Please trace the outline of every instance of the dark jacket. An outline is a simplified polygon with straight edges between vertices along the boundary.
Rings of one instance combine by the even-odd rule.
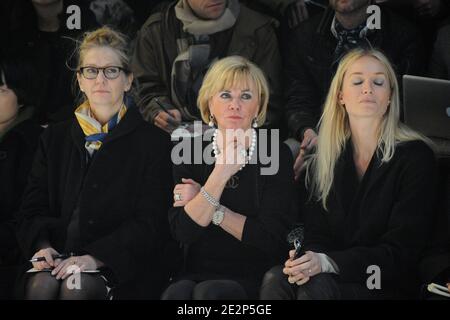
[[[44,243],[48,243],[59,252],[65,252],[68,225],[73,214],[77,212],[79,219],[79,248],[73,248],[77,254],[90,254],[104,263],[107,268],[111,270],[120,288],[130,286],[136,290],[141,285],[148,284],[147,291],[148,297],[157,297],[159,291],[155,288],[162,283],[161,262],[162,249],[168,237],[167,210],[171,196],[170,145],[166,134],[144,121],[136,108],[130,108],[122,120],[105,139],[101,148],[94,155],[88,166],[84,134],[76,120],[68,121],[49,127],[42,136],[19,215],[18,238],[26,256],[31,257]],[[153,277],[151,283],[145,283],[146,276]],[[136,292],[131,292],[132,297],[136,297]]]
[[[289,132],[291,136],[300,139],[304,130],[308,128],[315,128],[322,112],[322,107],[329,89],[333,75],[337,67],[337,63],[333,61],[337,40],[330,30],[334,14],[333,10],[329,9],[321,15],[315,16],[301,24],[296,28],[292,30],[292,34],[286,38],[289,42],[283,45],[285,76],[286,74],[286,115]],[[373,32],[367,37],[373,47],[382,50],[393,64],[399,78],[404,74],[420,74],[424,65],[422,56],[420,36],[416,29],[406,21],[395,15],[386,9],[381,11],[381,29]]]
[[[221,228],[212,224],[203,227],[195,223],[185,211],[183,207],[172,208],[169,212],[170,225],[173,236],[188,248],[187,252],[185,274],[203,274],[206,279],[212,275],[218,275],[228,279],[252,279],[256,282],[260,281],[263,274],[274,265],[282,263],[287,254],[288,248],[286,238],[287,233],[294,223],[295,213],[291,210],[293,191],[293,171],[292,156],[286,145],[281,142],[279,150],[274,150],[272,154],[279,154],[279,171],[274,175],[261,175],[261,163],[248,165],[236,174],[238,178],[238,188],[225,188],[220,199],[221,204],[236,212],[246,216],[241,242]],[[181,183],[181,178],[191,178],[203,186],[214,168],[214,164],[210,165],[202,164],[182,164],[174,167],[174,175],[175,183]]]
[[[146,120],[152,123],[154,119],[161,109],[155,101],[156,96],[169,109],[175,108],[171,95],[171,74],[173,62],[178,55],[177,51],[176,36],[182,28],[182,22],[176,18],[174,10],[175,2],[161,11],[151,16],[138,33],[132,64],[134,75],[139,84],[138,93],[140,110]],[[211,35],[211,54],[217,53],[217,57],[221,58],[232,55],[238,55],[248,58],[263,70],[268,80],[270,88],[270,98],[267,124],[272,127],[279,127],[279,122],[282,114],[281,87],[281,59],[272,19],[245,7],[241,4],[239,16],[234,26],[230,29]],[[183,101],[187,105],[180,111],[184,120],[199,119],[199,114],[192,115],[192,110],[197,110],[196,99],[190,99],[194,101]]]
[[[409,292],[411,286],[417,285],[418,276],[417,271],[419,258],[430,239],[430,233],[433,222],[436,183],[436,163],[433,152],[422,142],[415,141],[399,144],[393,157],[388,163],[381,164],[380,156],[374,155],[362,180],[359,182],[354,164],[352,144],[348,142],[346,148],[336,164],[334,180],[327,203],[328,211],[324,210],[320,203],[312,201],[304,208],[305,220],[305,249],[324,253],[337,263],[339,270],[339,281],[346,283],[356,283],[365,287],[368,277],[367,268],[373,264],[381,268],[381,290],[391,290]]]
[[[422,283],[427,284],[431,282],[435,282],[444,285],[450,281],[450,158],[439,158],[439,167],[437,207],[437,214],[433,230],[432,240],[429,244],[423,257],[420,264],[420,271]]]
[[[19,263],[19,250],[15,235],[13,216],[19,208],[22,195],[25,188],[27,179],[38,143],[38,139],[42,129],[37,124],[30,120],[25,120],[15,126],[7,132],[0,142],[0,244],[0,265],[11,265]]]
[[[433,52],[431,57],[429,71],[431,77],[445,79],[450,81],[450,20],[449,24],[441,28],[438,33],[436,40],[434,44]]]
[[[9,10],[23,13],[16,18],[18,20],[6,29],[9,33],[4,42],[9,44],[0,50],[10,54],[18,54],[30,60],[38,73],[36,77],[39,84],[39,99],[34,118],[38,120],[40,124],[54,123],[72,118],[76,98],[73,89],[74,79],[74,70],[77,66],[74,52],[77,46],[77,42],[81,37],[83,32],[90,31],[99,27],[95,20],[95,15],[89,10],[87,1],[79,1],[75,3],[81,9],[80,22],[81,30],[68,28],[73,21],[72,12],[67,10],[69,6],[74,5],[74,1],[63,0],[62,13],[58,16],[60,25],[58,31],[48,32],[39,30],[37,13],[30,1],[19,1]]]

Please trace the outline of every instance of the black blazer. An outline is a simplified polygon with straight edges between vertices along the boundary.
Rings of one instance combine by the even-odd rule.
[[[334,181],[327,201],[328,211],[324,210],[320,203],[311,201],[305,207],[305,222],[306,228],[305,249],[325,253],[336,262],[340,272],[339,279],[343,282],[358,283],[365,286],[368,278],[367,268],[373,264],[381,268],[381,289],[393,288],[397,289],[406,288],[407,283],[417,282],[417,268],[419,257],[429,240],[431,227],[433,222],[433,210],[435,192],[436,164],[432,150],[424,142],[414,141],[397,145],[393,158],[387,163],[381,163],[379,154],[374,155],[362,180],[358,181],[354,164],[352,143],[347,142],[345,150],[336,164]]]
[[[123,119],[105,139],[101,148],[87,166],[84,135],[77,121],[73,120],[51,126],[43,133],[19,214],[19,222],[18,239],[26,255],[30,257],[46,242],[60,252],[65,249],[67,228],[73,213],[77,210],[79,215],[80,247],[74,249],[81,253],[88,253],[100,260],[111,270],[120,285],[135,281],[145,273],[153,273],[161,261],[162,247],[168,237],[167,212],[171,194],[170,142],[167,135],[155,127],[143,121],[136,108],[130,108]]]

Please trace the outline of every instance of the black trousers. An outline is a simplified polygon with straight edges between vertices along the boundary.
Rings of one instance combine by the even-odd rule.
[[[283,266],[276,266],[271,269],[265,274],[260,291],[260,299],[263,300],[351,300],[359,300],[388,299],[399,298],[380,290],[370,290],[366,287],[362,285],[354,283],[340,283],[335,275],[327,273],[321,273],[310,278],[308,282],[300,286],[288,283],[287,276],[282,272]]]

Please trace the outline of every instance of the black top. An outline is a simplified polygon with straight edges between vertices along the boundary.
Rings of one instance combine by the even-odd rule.
[[[111,269],[120,285],[136,281],[141,284],[144,276],[149,275],[161,282],[161,274],[156,271],[162,262],[162,249],[168,237],[167,212],[171,196],[172,182],[170,160],[170,142],[167,135],[161,130],[144,122],[136,108],[129,108],[124,117],[111,133],[107,135],[96,155],[87,167],[84,133],[75,119],[49,127],[42,136],[19,214],[19,224],[18,239],[27,257],[31,257],[43,243],[48,243],[59,252],[64,252],[68,226],[74,211],[78,210],[80,235],[76,251],[90,254],[103,262]],[[146,289],[149,295],[151,290],[155,289],[156,285]]]
[[[238,240],[218,226],[211,224],[206,227],[202,227],[194,222],[182,208],[172,208],[169,212],[169,221],[174,237],[188,247],[188,252],[186,260],[186,273],[193,273],[221,275],[230,278],[248,278],[257,279],[273,265],[281,263],[286,258],[287,250],[286,235],[292,225],[295,215],[291,209],[292,199],[293,171],[292,156],[286,144],[281,144],[274,152],[279,152],[279,171],[274,175],[260,175],[261,164],[249,164],[235,175],[239,178],[237,188],[225,188],[220,199],[220,203],[232,210],[247,217],[243,230],[242,241]],[[199,164],[187,165],[182,164],[174,166],[174,175],[175,183],[181,183],[181,178],[191,178],[203,186],[213,169],[214,165]]]
[[[382,164],[379,155],[374,154],[363,178],[359,182],[354,164],[352,143],[347,142],[346,147],[336,165],[334,179],[327,203],[328,211],[324,210],[320,203],[312,201],[305,205],[305,249],[325,253],[335,261],[340,271],[339,277],[342,282],[360,283],[365,286],[368,278],[367,268],[373,264],[381,268],[381,290],[394,287],[399,289],[418,280],[416,272],[419,257],[430,238],[430,232],[433,221],[433,208],[435,192],[436,164],[432,150],[423,142],[415,141],[398,144],[393,158],[387,163]]]
[[[38,139],[42,129],[37,124],[30,120],[25,120],[14,127],[7,132],[0,142],[0,244],[0,265],[9,265],[18,263],[19,250],[15,236],[14,223],[13,216],[19,208],[22,195],[25,188],[33,157],[38,143]]]

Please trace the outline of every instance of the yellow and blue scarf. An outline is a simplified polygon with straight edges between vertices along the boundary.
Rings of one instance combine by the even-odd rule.
[[[86,139],[85,147],[88,152],[90,156],[102,146],[102,142],[109,132],[111,132],[124,116],[127,112],[127,108],[124,103],[119,110],[107,123],[102,126],[94,117],[91,111],[90,106],[88,100],[78,107],[75,111],[75,115],[77,119],[79,124],[83,131],[85,135],[85,141]]]

